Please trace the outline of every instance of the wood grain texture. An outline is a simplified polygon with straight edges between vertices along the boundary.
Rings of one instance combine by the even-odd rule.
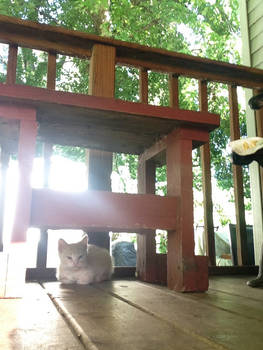
[[[192,184],[193,180],[192,169],[192,133],[187,130],[182,128],[175,131],[167,136],[167,190],[168,196],[174,196],[178,199],[176,213],[176,228],[168,232],[167,274],[167,284],[169,288],[178,291],[203,291],[208,289],[208,272],[206,264],[206,257],[194,257],[194,250],[193,212],[193,199]]]
[[[71,317],[99,350],[110,349],[178,349],[195,349],[246,350],[251,348],[251,341],[253,337],[253,348],[260,349],[262,342],[262,289],[254,289],[246,287],[246,277],[213,277],[210,284],[211,288],[207,293],[191,293],[183,294],[170,291],[164,287],[156,286],[131,280],[123,280],[107,282],[91,286],[72,286],[64,287],[57,283],[49,283],[45,284],[46,291],[51,294],[53,302]]]
[[[211,345],[199,338],[182,331],[182,328],[161,319],[153,313],[147,311],[142,305],[133,303],[129,297],[130,293],[130,282],[124,281],[118,286],[115,282],[96,286],[70,286],[65,288],[61,288],[57,285],[45,284],[47,291],[51,294],[53,299],[57,306],[67,311],[67,314],[75,319],[79,326],[93,344],[100,350],[121,350],[125,349],[130,350],[138,349],[139,350],[145,349],[160,350],[158,349],[172,350],[176,348],[195,349],[211,349]],[[146,292],[143,297],[147,298],[148,292],[148,288],[144,289],[140,289],[139,292]],[[118,293],[119,288],[123,290],[123,294]],[[114,292],[113,286],[117,288],[117,293]],[[157,299],[152,299],[153,302],[157,302]]]
[[[6,350],[20,350],[24,349],[33,350],[43,349],[80,350],[84,348],[73,335],[63,319],[47,296],[39,285],[28,285],[23,298],[11,299],[0,299],[0,310],[1,308],[0,319],[1,328],[0,337],[0,348]]]

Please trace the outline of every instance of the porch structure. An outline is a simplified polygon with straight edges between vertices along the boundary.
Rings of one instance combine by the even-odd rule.
[[[263,70],[249,68],[136,45],[59,28],[0,16],[0,41],[9,45],[8,69],[5,83],[0,84],[0,130],[2,163],[5,170],[10,154],[18,154],[20,177],[19,191],[12,239],[15,243],[25,241],[27,228],[33,225],[42,229],[37,266],[34,276],[40,279],[47,276],[46,262],[47,228],[81,228],[94,233],[94,242],[107,247],[107,231],[112,229],[139,232],[137,273],[140,280],[150,282],[166,282],[170,289],[178,291],[205,291],[208,287],[208,261],[211,268],[215,267],[215,253],[211,190],[209,133],[219,126],[219,116],[208,112],[207,81],[215,81],[228,84],[232,139],[239,138],[237,85],[253,89],[263,89]],[[47,146],[46,160],[50,155],[50,144],[58,144],[84,147],[88,149],[89,158],[90,192],[79,195],[55,193],[47,188],[35,190],[30,187],[30,174],[37,137]],[[207,243],[207,256],[195,256],[194,248],[192,176],[192,148],[201,147],[202,156],[206,239]],[[70,55],[90,60],[89,85],[89,95],[56,91],[56,54]],[[16,84],[16,66],[18,45],[48,52],[47,77],[47,89]],[[111,171],[111,152],[139,154],[138,183],[139,195],[123,195],[109,192],[109,175]],[[116,100],[114,96],[116,64],[138,67],[140,72],[140,103]],[[237,224],[238,266],[247,268],[246,231],[243,194],[242,168],[234,166],[234,178]],[[148,105],[148,69],[169,73],[170,107]],[[178,76],[185,76],[197,79],[199,83],[200,112],[179,109]],[[167,263],[162,264],[167,274],[161,278],[159,259],[155,251],[154,233],[156,229],[168,230],[168,246]],[[156,165],[167,164],[168,197],[161,197],[154,194]],[[4,211],[1,203],[1,216]]]

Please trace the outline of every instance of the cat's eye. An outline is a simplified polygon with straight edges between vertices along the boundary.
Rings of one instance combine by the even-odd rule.
[[[71,256],[67,256],[67,259],[72,260],[72,257]]]
[[[80,255],[78,258],[79,260],[83,258],[83,255]]]

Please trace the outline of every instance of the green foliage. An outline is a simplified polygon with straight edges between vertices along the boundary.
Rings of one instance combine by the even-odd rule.
[[[165,231],[161,231],[157,230],[156,235],[156,241],[157,253],[162,254],[166,254],[167,252],[167,232]]]

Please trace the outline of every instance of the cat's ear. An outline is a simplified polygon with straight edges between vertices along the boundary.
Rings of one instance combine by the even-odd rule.
[[[88,236],[87,235],[85,236],[84,237],[81,242],[83,245],[87,245],[88,243]]]
[[[61,252],[62,251],[64,247],[68,245],[65,241],[66,240],[60,239],[59,238],[58,245],[58,251]]]

